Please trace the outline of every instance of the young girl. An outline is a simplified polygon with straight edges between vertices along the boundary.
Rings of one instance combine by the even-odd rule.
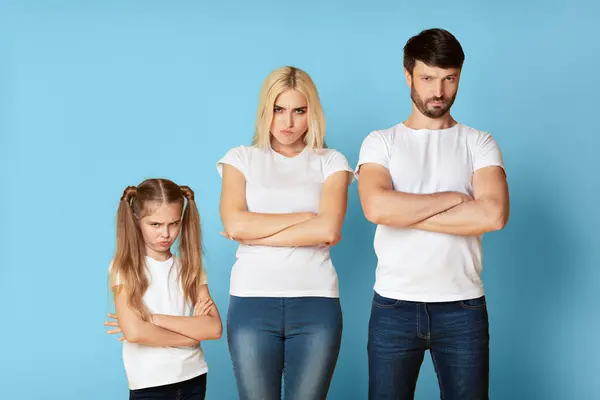
[[[329,247],[338,243],[347,204],[347,192],[352,172],[344,155],[334,150],[324,148],[325,122],[316,87],[308,74],[297,68],[285,67],[274,71],[266,78],[261,91],[253,146],[234,147],[216,165],[222,176],[221,217],[225,230],[224,235],[240,243],[231,276],[230,299],[227,322],[228,341],[240,398],[258,400],[280,400],[283,375],[286,399],[326,399],[339,352],[342,330],[342,319],[336,271],[331,261]]]
[[[108,334],[123,333],[123,359],[130,391],[130,399],[205,399],[207,365],[200,344],[202,340],[220,339],[222,330],[221,319],[208,291],[205,274],[202,267],[200,221],[192,190],[165,179],[148,179],[136,187],[130,186],[124,192],[117,212],[117,241],[116,254],[110,268],[110,279],[117,315],[109,314],[117,322],[106,322],[106,326],[117,327]],[[179,258],[171,254],[171,247],[179,235]]]

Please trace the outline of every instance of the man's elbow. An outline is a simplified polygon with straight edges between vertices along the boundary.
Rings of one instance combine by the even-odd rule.
[[[386,207],[382,203],[375,201],[371,201],[364,204],[363,209],[366,219],[373,224],[391,226],[398,228],[408,227],[415,223],[408,218],[408,216],[398,215],[392,215]]]
[[[371,196],[371,198],[367,199],[363,202],[363,211],[366,219],[370,222],[374,224],[383,224],[384,220],[384,216],[382,210],[381,204],[375,196]]]
[[[503,208],[499,207],[491,213],[490,223],[490,227],[492,231],[498,231],[504,229],[508,221],[508,212]]]

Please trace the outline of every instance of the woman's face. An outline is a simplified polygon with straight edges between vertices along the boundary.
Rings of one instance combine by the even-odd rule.
[[[271,125],[270,132],[274,139],[281,145],[287,146],[292,145],[302,139],[308,128],[308,103],[306,97],[301,93],[292,89],[288,89],[280,94],[275,101]]]

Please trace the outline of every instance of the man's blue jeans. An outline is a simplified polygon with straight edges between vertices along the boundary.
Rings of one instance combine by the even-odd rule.
[[[489,383],[489,339],[488,318],[485,297],[461,301],[437,303],[425,303],[397,300],[383,297],[375,292],[373,301],[369,327],[368,349],[369,367],[369,399],[376,400],[396,399],[400,400],[413,399],[419,371],[423,360],[425,351],[429,348],[437,376],[442,400],[487,400]]]

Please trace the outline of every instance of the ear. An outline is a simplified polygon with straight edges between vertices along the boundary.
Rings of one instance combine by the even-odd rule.
[[[409,88],[412,87],[412,73],[410,73],[405,67],[404,71],[406,82]]]

